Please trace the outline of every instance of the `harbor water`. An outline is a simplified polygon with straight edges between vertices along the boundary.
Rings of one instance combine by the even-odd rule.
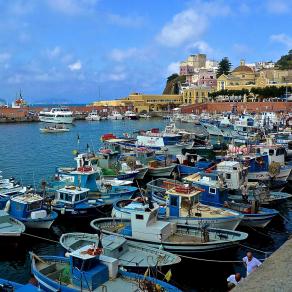
[[[57,166],[74,166],[72,150],[84,150],[88,147],[93,150],[101,147],[100,136],[106,133],[112,133],[118,136],[124,133],[131,133],[138,129],[164,128],[167,122],[159,119],[149,119],[136,121],[128,120],[91,122],[79,121],[72,126],[69,132],[57,134],[44,134],[39,131],[40,123],[0,124],[0,168],[3,172],[3,177],[15,177],[16,180],[25,185],[39,186],[41,182],[53,176]],[[277,206],[281,215],[276,218],[263,230],[258,230],[247,228],[241,230],[249,233],[249,237],[244,243],[245,247],[241,246],[232,253],[219,253],[208,256],[208,261],[195,259],[185,259],[178,265],[172,268],[172,282],[184,291],[226,291],[226,277],[235,272],[241,272],[245,277],[245,271],[242,263],[225,263],[220,261],[240,261],[250,246],[254,249],[254,254],[258,259],[263,259],[282,245],[292,232],[292,200]],[[26,283],[31,278],[30,269],[29,250],[41,255],[48,254],[56,254],[60,255],[65,252],[57,242],[62,233],[73,231],[88,232],[93,232],[88,223],[57,222],[50,230],[40,231],[23,235],[20,239],[10,243],[0,242],[0,277],[19,282]],[[289,184],[286,191],[291,192]],[[200,131],[199,126],[195,131]]]

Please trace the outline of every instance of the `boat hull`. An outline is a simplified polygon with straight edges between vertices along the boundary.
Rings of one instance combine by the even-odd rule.
[[[154,167],[149,167],[148,171],[149,175],[153,176],[154,177],[167,177],[171,176],[172,171],[175,169],[176,165],[174,164],[172,164],[172,165],[164,167],[152,168]]]
[[[39,116],[39,120],[42,122],[49,123],[53,123],[68,124],[72,124],[74,119],[74,118],[70,116],[70,117],[47,116]]]

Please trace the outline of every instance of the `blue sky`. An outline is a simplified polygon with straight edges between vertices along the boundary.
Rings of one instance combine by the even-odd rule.
[[[285,0],[207,1],[159,0],[4,0],[0,0],[0,99],[13,100],[21,87],[25,99],[31,102],[90,102],[99,99],[99,87],[101,99],[113,99],[127,96],[130,92],[161,93],[164,87],[166,76],[178,70],[178,63],[192,53],[205,52],[211,60],[228,56],[235,67],[243,57],[247,62],[263,60],[276,60],[292,48],[292,0]]]

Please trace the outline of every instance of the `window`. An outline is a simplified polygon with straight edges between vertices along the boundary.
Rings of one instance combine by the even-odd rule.
[[[213,79],[213,76],[210,76],[210,79]]]
[[[80,196],[81,195],[77,194],[75,196],[75,202],[79,202],[80,200]]]
[[[285,152],[284,148],[280,148],[276,150],[276,156],[283,155],[285,154]]]
[[[209,188],[209,193],[212,194],[216,194],[216,189],[214,188]]]
[[[272,149],[269,150],[269,154],[270,156],[274,155],[274,150]]]
[[[143,215],[137,214],[136,215],[136,219],[141,220],[145,219],[144,218]]]
[[[27,211],[31,211],[35,210],[40,209],[42,205],[42,201],[37,201],[32,203],[31,203],[27,205]]]
[[[87,195],[87,191],[86,193],[81,193],[80,195],[80,199],[81,201],[85,199],[86,199]]]
[[[231,178],[231,174],[230,173],[226,173],[226,179],[230,180]]]

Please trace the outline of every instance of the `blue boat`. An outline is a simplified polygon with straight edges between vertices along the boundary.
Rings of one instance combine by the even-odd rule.
[[[54,211],[48,210],[44,205],[44,199],[40,196],[36,194],[26,193],[28,194],[14,196],[10,199],[9,214],[16,219],[20,221],[28,228],[32,228],[49,229],[58,216],[58,214]]]
[[[81,217],[86,218],[98,215],[101,210],[105,205],[102,200],[97,200],[89,199],[88,196],[89,189],[72,186],[67,186],[58,190],[54,200],[52,201],[51,205],[53,210],[58,212],[59,216],[63,218],[65,217],[74,218],[79,218]]]
[[[0,278],[0,291],[3,292],[32,292],[41,291],[41,290],[31,284],[21,284],[11,281]]]
[[[182,291],[168,283],[156,279],[151,277],[123,271],[119,269],[119,260],[102,254],[102,246],[98,247],[94,245],[86,245],[70,253],[69,258],[56,256],[47,256],[41,257],[31,254],[32,263],[31,270],[34,276],[43,290],[52,292],[59,291],[65,292],[82,291],[139,291],[142,284],[144,288],[149,287],[150,291],[155,287],[160,287],[161,291],[177,292]]]
[[[229,208],[236,211],[241,212],[244,216],[240,224],[251,227],[264,227],[278,214],[277,210],[264,208],[260,207],[257,201],[252,202],[252,204],[237,203],[231,202],[228,198],[228,192],[229,190],[220,177],[218,172],[214,171],[213,173],[206,173],[200,172],[192,181],[193,185],[199,187],[203,190],[200,195],[199,201],[204,204],[214,206]]]
[[[131,198],[138,189],[138,188],[131,186],[114,186],[104,183],[100,171],[96,170],[91,167],[82,167],[84,168],[75,170],[59,169],[59,175],[62,175],[65,183],[60,182],[56,181],[56,185],[66,185],[69,181],[76,187],[86,188],[89,189],[89,199],[99,200],[105,204],[113,204],[116,200],[123,199],[127,199]]]

